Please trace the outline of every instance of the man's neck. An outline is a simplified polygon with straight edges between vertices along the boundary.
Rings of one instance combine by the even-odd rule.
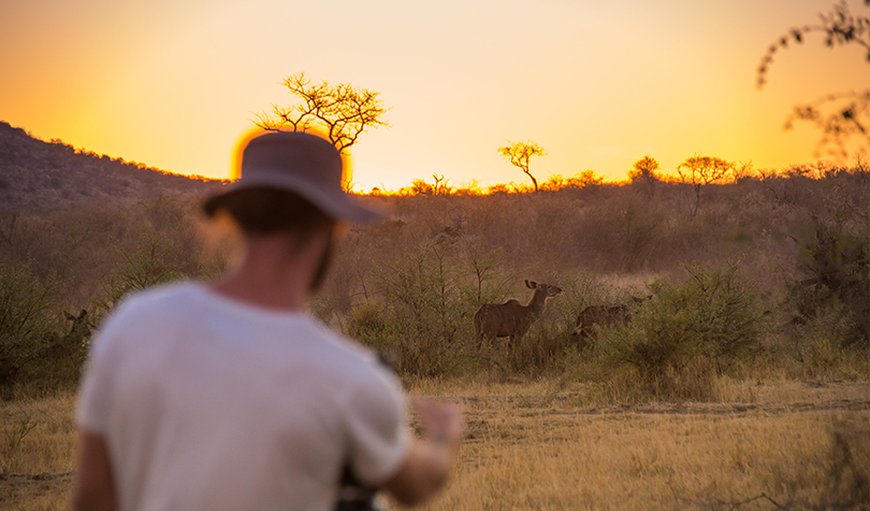
[[[296,250],[284,240],[271,237],[264,237],[247,240],[246,253],[240,265],[224,279],[213,286],[215,291],[231,298],[264,308],[286,311],[302,311],[310,292],[311,281],[315,269],[317,248],[311,245],[300,247]]]

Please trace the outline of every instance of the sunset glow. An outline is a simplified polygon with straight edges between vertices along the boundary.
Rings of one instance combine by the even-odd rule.
[[[668,174],[692,154],[707,154],[760,167],[777,167],[812,161],[819,133],[806,124],[784,132],[783,123],[793,107],[828,93],[868,87],[870,71],[861,48],[826,49],[819,34],[777,55],[764,90],[755,87],[757,65],[768,45],[792,27],[811,23],[833,4],[828,0],[570,2],[565,0],[416,3],[394,1],[297,3],[284,0],[243,2],[169,1],[134,2],[37,0],[4,4],[0,27],[6,39],[0,47],[0,118],[37,136],[177,172],[224,178],[230,175],[236,140],[250,128],[257,114],[294,99],[279,84],[288,75],[302,71],[315,80],[346,82],[380,92],[390,126],[366,132],[352,149],[355,188],[366,191],[374,187],[397,189],[438,173],[455,185],[525,180],[496,150],[510,140],[535,140],[547,154],[532,161],[532,171],[542,183],[553,174],[568,176],[590,169],[610,180],[623,179],[634,161],[649,153]],[[867,10],[861,0],[847,2],[855,12]]]

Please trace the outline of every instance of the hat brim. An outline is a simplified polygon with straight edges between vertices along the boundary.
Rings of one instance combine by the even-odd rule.
[[[206,198],[203,204],[203,209],[207,216],[214,216],[221,207],[224,198],[239,191],[256,188],[269,188],[294,192],[310,202],[328,216],[337,220],[343,220],[357,224],[366,224],[385,218],[384,213],[364,205],[355,199],[340,190],[333,192],[314,186],[310,183],[293,175],[284,174],[279,177],[274,175],[266,179],[249,178],[229,184],[221,192]]]

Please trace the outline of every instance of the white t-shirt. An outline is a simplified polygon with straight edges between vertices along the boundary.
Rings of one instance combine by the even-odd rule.
[[[82,430],[102,435],[107,443],[122,511],[333,510],[341,469],[349,462],[359,480],[375,486],[392,477],[405,457],[409,441],[404,396],[398,382],[367,349],[337,335],[306,314],[271,311],[223,297],[201,284],[186,282],[150,290],[128,297],[110,316],[96,336],[80,391],[76,419]]]

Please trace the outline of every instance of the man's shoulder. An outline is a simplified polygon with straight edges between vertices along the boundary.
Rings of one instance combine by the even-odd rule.
[[[193,295],[198,294],[201,290],[202,285],[196,282],[187,280],[182,280],[161,284],[129,294],[129,300],[135,300],[142,303],[150,303],[152,304],[163,303],[181,298],[186,299]]]
[[[379,367],[379,361],[376,352],[354,340],[334,330],[315,318],[311,317],[310,321],[315,332],[321,339],[320,344],[323,348],[332,352],[334,356],[345,362],[362,368]]]
[[[118,315],[125,317],[140,315],[149,311],[161,313],[180,312],[191,303],[191,298],[197,294],[198,286],[192,281],[179,281],[155,286],[150,288],[130,293],[124,297],[117,308]]]
[[[354,381],[359,384],[372,380],[392,382],[395,378],[392,369],[375,350],[361,344],[357,341],[332,329],[315,318],[310,318],[319,338],[317,344],[319,348],[327,352],[320,359],[328,362],[330,370],[344,379]]]

